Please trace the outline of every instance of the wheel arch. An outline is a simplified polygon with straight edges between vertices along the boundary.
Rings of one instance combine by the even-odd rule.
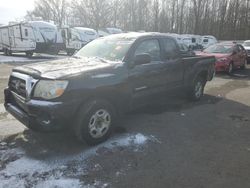
[[[87,97],[83,100],[81,102],[78,106],[76,110],[76,115],[78,111],[79,113],[80,108],[94,100],[103,100],[109,103],[113,106],[115,111],[116,111],[117,115],[120,115],[129,108],[129,104],[128,102],[129,100],[127,96],[115,90],[103,90],[101,91],[94,91],[89,93]]]

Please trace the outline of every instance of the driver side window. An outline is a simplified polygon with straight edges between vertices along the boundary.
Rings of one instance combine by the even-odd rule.
[[[149,39],[151,40],[146,40],[141,43],[137,48],[135,52],[135,56],[137,55],[146,54],[150,55],[153,62],[154,61],[159,61],[161,60],[160,55],[160,48],[159,43],[157,39]]]

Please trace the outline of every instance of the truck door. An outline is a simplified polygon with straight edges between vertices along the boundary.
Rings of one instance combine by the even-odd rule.
[[[146,40],[139,42],[139,43],[136,48],[132,58],[133,60],[136,55],[145,54],[149,54],[151,57],[151,62],[147,64],[137,65],[130,69],[128,74],[128,79],[130,86],[132,94],[132,100],[134,105],[142,105],[149,102],[150,99],[151,101],[154,94],[156,94],[164,90],[164,79],[163,62],[161,58],[160,47],[159,41],[156,39],[146,39]]]
[[[165,38],[161,40],[162,49],[162,56],[164,64],[164,69],[166,76],[165,83],[168,91],[174,90],[179,88],[181,87],[183,83],[184,67],[177,43],[171,38]]]

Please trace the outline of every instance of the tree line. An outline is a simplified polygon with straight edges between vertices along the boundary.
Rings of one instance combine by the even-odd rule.
[[[70,26],[82,26],[97,29],[108,27],[117,27],[122,29],[125,31],[152,31],[157,32],[186,34],[213,35],[222,40],[237,40],[250,39],[250,0],[36,0],[34,10],[27,12],[26,19],[31,20],[37,19],[39,17],[46,21],[52,20],[59,26],[67,25]]]

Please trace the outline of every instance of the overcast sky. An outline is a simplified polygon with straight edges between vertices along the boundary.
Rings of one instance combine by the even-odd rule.
[[[18,19],[22,19],[26,14],[27,10],[32,10],[34,6],[34,1],[36,0],[0,0],[0,24],[8,24],[9,21],[15,21]]]

